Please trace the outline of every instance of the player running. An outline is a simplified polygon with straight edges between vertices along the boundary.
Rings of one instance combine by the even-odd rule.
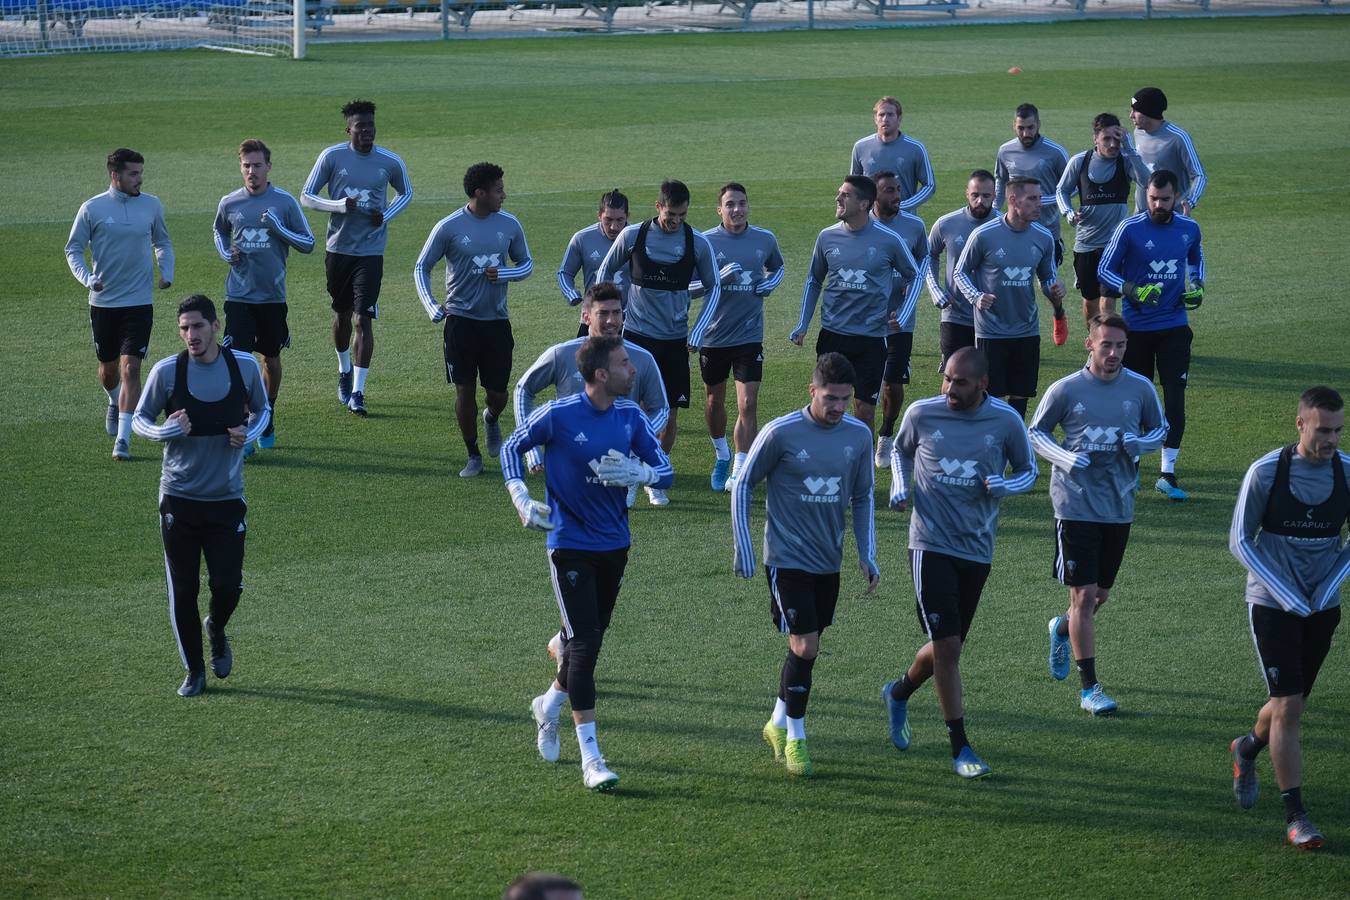
[[[263,359],[262,373],[272,414],[256,445],[267,450],[275,446],[275,413],[282,377],[281,350],[290,344],[286,287],[287,259],[291,247],[304,254],[312,253],[316,242],[301,208],[293,196],[269,182],[270,150],[261,140],[249,139],[239,145],[239,160],[244,186],[220,199],[213,229],[216,252],[230,266],[225,285],[225,346],[247,353],[257,352]],[[251,454],[255,445],[245,447],[245,457]]]
[[[1099,282],[1124,296],[1122,311],[1132,336],[1123,364],[1152,382],[1155,371],[1161,386],[1170,429],[1162,453],[1160,475],[1154,489],[1175,502],[1186,501],[1188,494],[1177,483],[1176,464],[1186,423],[1185,391],[1188,384],[1193,333],[1188,323],[1188,311],[1197,310],[1204,298],[1205,264],[1198,222],[1174,211],[1178,195],[1175,174],[1157,170],[1148,178],[1148,211],[1126,220],[1115,230],[1098,269]]]
[[[776,629],[788,635],[788,651],[780,676],[780,687],[771,718],[762,729],[764,738],[792,775],[810,776],[814,768],[807,749],[804,720],[821,632],[832,623],[838,598],[845,522],[845,503],[851,508],[852,524],[868,594],[875,591],[881,577],[876,564],[870,433],[860,421],[846,414],[856,375],[847,359],[835,352],[819,356],[809,388],[809,406],[771,421],[758,435],[733,490],[732,517],[735,575],[753,579],[756,567],[750,524],[750,505],[755,484],[767,481],[764,557],[771,598],[771,614]]]
[[[874,103],[874,121],[876,133],[860,139],[853,146],[850,164],[850,174],[872,177],[878,172],[889,171],[896,175],[901,194],[901,208],[912,213],[931,197],[935,189],[935,179],[926,149],[920,141],[901,132],[902,106],[894,96],[884,96]]]
[[[340,403],[355,415],[366,416],[365,389],[374,349],[373,322],[377,317],[389,224],[413,199],[411,180],[402,159],[391,151],[375,144],[375,103],[356,99],[342,107],[349,142],[331,146],[321,153],[305,183],[300,203],[305,207],[329,213],[325,262],[328,289],[334,314],[332,333],[339,364],[338,395]],[[388,188],[392,186],[399,196],[388,204]],[[320,190],[327,190],[328,200],[319,196]]]
[[[991,770],[974,752],[966,736],[959,659],[991,567],[1001,497],[1031,490],[1038,470],[1022,419],[1009,405],[987,395],[987,362],[981,350],[961,348],[947,361],[941,396],[913,403],[904,416],[892,456],[891,508],[903,512],[911,496],[909,485],[911,473],[914,481],[908,545],[919,623],[928,638],[905,673],[881,687],[893,745],[905,751],[912,740],[906,706],[913,692],[932,676],[949,736],[954,772],[966,778],[980,778]]]
[[[583,293],[595,283],[598,270],[614,241],[627,225],[629,213],[629,200],[619,189],[615,188],[600,196],[596,223],[578,231],[570,239],[557,274],[560,289],[568,304],[574,306],[582,303]],[[629,270],[625,266],[610,275],[609,281],[622,288]],[[586,337],[589,331],[583,315],[577,337]],[[577,273],[582,273],[582,285],[580,291],[576,288],[575,281]]]
[[[1350,508],[1350,457],[1338,449],[1344,425],[1344,403],[1338,392],[1319,385],[1301,395],[1296,418],[1297,442],[1267,453],[1250,467],[1239,492],[1229,537],[1230,550],[1247,570],[1246,593],[1250,629],[1269,696],[1249,734],[1231,741],[1235,798],[1242,809],[1254,807],[1259,793],[1255,762],[1260,750],[1269,744],[1274,772],[1284,806],[1288,841],[1302,850],[1323,847],[1326,838],[1310,820],[1302,799],[1301,717],[1341,616],[1339,588],[1350,572],[1350,545],[1341,538]]]
[[[934,224],[928,235],[929,259],[926,272],[926,279],[931,301],[941,312],[939,329],[940,359],[939,371],[944,373],[947,359],[960,348],[975,346],[974,309],[955,284],[956,267],[969,235],[981,225],[987,223],[993,207],[994,179],[992,173],[981,169],[972,172],[967,181],[965,194],[966,205],[940,217]],[[945,267],[941,261],[944,251],[947,257]]]
[[[1122,562],[1133,518],[1139,456],[1161,447],[1169,426],[1150,382],[1123,366],[1129,330],[1121,317],[1099,315],[1093,318],[1085,344],[1090,356],[1086,367],[1052,384],[1038,405],[1028,433],[1035,451],[1053,465],[1049,490],[1056,519],[1056,546],[1052,576],[1069,588],[1070,610],[1049,620],[1049,668],[1053,679],[1062,680],[1068,676],[1070,648],[1081,678],[1080,707],[1096,716],[1115,712],[1118,704],[1103,692],[1096,673],[1095,615],[1107,601]],[[1063,444],[1053,438],[1056,427],[1063,431]]]
[[[730,491],[758,431],[757,402],[763,367],[764,302],[785,276],[784,262],[773,232],[749,224],[747,191],[739,182],[729,182],[720,188],[718,204],[719,225],[703,233],[713,247],[719,272],[721,296],[715,313],[707,327],[699,353],[700,374],[706,389],[705,420],[716,456],[709,483],[713,492]],[[733,434],[735,449],[734,464],[727,438],[726,386],[728,376],[735,378],[737,413]],[[697,296],[704,290],[701,283],[693,282],[690,295]]]
[[[1052,233],[1055,243],[1057,269],[1064,258],[1059,217],[1055,203],[1057,186],[1068,162],[1068,154],[1065,148],[1041,134],[1038,108],[1032,103],[1023,103],[1016,108],[1013,123],[1014,139],[1002,144],[996,154],[995,169],[996,182],[994,207],[1002,209],[1008,181],[1014,177],[1035,179],[1041,188],[1041,211],[1040,224]]]
[[[596,693],[594,673],[605,631],[612,617],[627,562],[630,536],[623,494],[629,484],[670,485],[674,473],[649,422],[636,403],[626,399],[635,373],[622,339],[615,335],[587,338],[577,353],[577,364],[585,382],[585,390],[540,407],[504,442],[500,456],[507,489],[525,527],[546,531],[553,583],[566,637],[563,665],[547,691],[533,699],[531,709],[537,729],[537,746],[542,758],[552,763],[560,757],[558,722],[563,704],[570,699],[586,788],[607,791],[619,781],[600,753],[595,724]],[[537,446],[547,450],[546,493],[543,503],[531,499],[524,480],[523,455]]]

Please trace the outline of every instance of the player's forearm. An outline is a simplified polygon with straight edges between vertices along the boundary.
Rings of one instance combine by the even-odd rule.
[[[663,393],[660,403],[653,406],[651,413],[647,413],[652,430],[657,434],[662,433],[668,423],[670,412],[669,408],[665,401]]]
[[[894,504],[907,501],[910,494],[909,488],[911,475],[913,468],[913,454],[900,452],[899,446],[900,442],[896,441],[893,445],[890,460],[890,466],[892,479],[888,498],[890,503]]]
[[[977,287],[966,271],[958,269],[954,274],[954,283],[959,292],[964,296],[967,301],[973,304],[983,295],[984,291]]]
[[[808,330],[814,315],[817,302],[821,292],[822,287],[813,275],[808,277],[803,289],[802,303],[799,322],[792,334],[796,336],[804,336]]]
[[[1161,448],[1165,442],[1169,427],[1168,422],[1164,422],[1159,426],[1139,436],[1134,440],[1135,448],[1132,454],[1136,456],[1156,451]]]
[[[517,261],[517,265],[510,267],[502,267],[498,269],[497,280],[501,282],[517,282],[529,277],[533,268],[533,260],[527,256],[523,261]]]
[[[258,440],[266,429],[271,419],[271,407],[264,401],[261,408],[251,413],[248,420],[245,442],[246,446],[250,443]]]
[[[177,420],[172,418],[166,420],[164,425],[156,425],[155,420],[142,411],[138,409],[133,417],[132,424],[133,431],[140,437],[157,442],[161,442],[184,436],[182,429]]]
[[[292,231],[279,222],[271,222],[273,229],[284,242],[300,253],[307,254],[312,252],[316,242],[313,235],[306,226],[303,232]]]
[[[86,288],[91,288],[96,280],[94,275],[86,264],[84,253],[84,246],[67,243],[65,250],[65,254],[68,266],[72,274],[79,283]]]
[[[569,273],[565,267],[559,269],[556,275],[561,292],[569,305],[576,305],[581,301],[582,297],[581,293],[576,290],[574,282],[575,276],[575,270]]]
[[[383,212],[383,222],[386,224],[398,216],[410,204],[413,194],[410,186],[406,193],[400,193],[394,202],[389,205]]]
[[[1000,497],[1023,493],[1030,491],[1034,485],[1039,473],[1033,459],[1025,468],[1015,470],[1006,477],[1001,475],[991,476],[987,481],[987,486],[992,496]]]
[[[219,257],[228,264],[232,264],[233,260],[231,250],[230,242],[232,238],[232,234],[223,234],[220,229],[213,227],[212,231],[213,235],[213,242]]]
[[[766,277],[757,282],[754,286],[754,291],[762,298],[767,296],[780,285],[785,276],[786,269],[784,265],[767,273]]]
[[[1039,429],[1034,428],[1029,431],[1029,438],[1035,452],[1053,465],[1057,465],[1061,468],[1067,470],[1075,468],[1080,461],[1080,455],[1062,446],[1049,434]]]
[[[935,187],[935,182],[930,168],[922,188],[912,195],[901,202],[901,209],[908,211],[916,208],[928,200],[933,194]]]
[[[346,213],[346,200],[327,199],[307,190],[301,194],[301,204],[305,207],[330,213]]]
[[[442,307],[433,294],[430,279],[432,268],[435,264],[435,260],[431,258],[425,253],[418,258],[414,268],[414,282],[419,301],[430,318],[435,321],[443,317]]]
[[[852,524],[860,562],[866,567],[869,573],[876,573],[878,569],[876,561],[874,500],[872,490],[869,488],[864,495],[856,496],[851,504]]]
[[[1242,539],[1235,542],[1230,540],[1230,550],[1249,572],[1284,610],[1296,615],[1305,616],[1311,612],[1311,606],[1294,585],[1278,576],[1276,566],[1269,560],[1263,557],[1254,541]]]
[[[1313,609],[1319,611],[1325,609],[1346,578],[1350,576],[1350,544],[1341,549],[1336,562],[1331,571],[1315,589],[1313,595]]]
[[[175,261],[172,244],[167,238],[161,242],[153,245],[154,253],[159,271],[161,280],[165,282],[174,282]]]
[[[699,315],[689,335],[688,344],[697,347],[702,345],[703,336],[715,313],[720,297],[721,289],[718,283],[714,278],[703,301]]]

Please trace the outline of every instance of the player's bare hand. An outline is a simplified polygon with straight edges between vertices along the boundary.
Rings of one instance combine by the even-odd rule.
[[[370,212],[370,215],[372,225],[377,228],[383,224],[384,220],[383,210],[375,209]]]
[[[866,593],[870,594],[874,593],[879,585],[880,577],[880,573],[871,571],[865,562],[859,560],[859,566],[867,583]]]
[[[496,283],[498,279],[498,268],[494,266],[492,267],[488,267],[484,269],[484,275],[490,283]]]
[[[893,310],[888,314],[887,325],[891,331],[899,331],[898,310]]]
[[[166,290],[171,286],[172,282],[166,279],[160,278],[158,282],[158,287],[162,290]]]
[[[357,202],[355,198],[350,196],[345,199],[345,210],[348,212],[354,212],[357,208]]]
[[[91,290],[95,292],[100,292],[104,290],[104,286],[101,280],[96,280],[90,287]]]
[[[890,509],[901,514],[908,512],[908,504],[906,500],[894,500],[889,503]]]
[[[1183,200],[1180,205],[1180,210],[1183,215],[1188,216],[1190,215],[1192,208],[1191,204],[1187,201]]]
[[[227,433],[229,440],[229,444],[232,449],[240,449],[245,445],[246,441],[247,430],[246,426],[241,425],[227,429]]]
[[[996,300],[996,296],[988,293],[982,293],[975,303],[981,310],[987,310],[992,308]]]
[[[191,422],[185,409],[180,409],[171,414],[167,419],[165,423],[176,422],[183,435],[187,435],[191,433]]]
[[[692,343],[687,343],[686,347],[688,353],[695,353],[700,352],[700,348]]]
[[[528,470],[530,474],[536,474],[540,473],[544,471],[544,463],[538,463],[540,464],[531,465]]]
[[[1078,210],[1074,210],[1067,214],[1066,219],[1071,226],[1077,226],[1082,217]]]
[[[803,346],[805,334],[799,335],[794,335],[796,334],[788,336],[790,341],[798,346]]]
[[[1066,290],[1063,283],[1058,281],[1053,284],[1049,290],[1049,297],[1053,302],[1058,303],[1063,300],[1066,294]]]
[[[230,265],[236,267],[242,263],[243,259],[242,251],[236,246],[232,246],[230,252]]]

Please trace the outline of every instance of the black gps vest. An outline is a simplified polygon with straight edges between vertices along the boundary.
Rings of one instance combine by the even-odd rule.
[[[1107,182],[1094,182],[1089,177],[1089,171],[1094,151],[1090,149],[1085,154],[1079,180],[1080,205],[1123,204],[1128,201],[1130,194],[1130,181],[1123,157],[1117,156],[1114,174]]]
[[[228,348],[220,347],[218,352],[224,356],[230,379],[230,389],[222,400],[207,402],[196,398],[188,391],[187,380],[189,354],[186,349],[177,356],[174,387],[166,406],[166,413],[170,415],[180,409],[186,410],[191,426],[189,437],[224,435],[229,428],[246,424],[248,418],[247,393],[237,360]]]
[[[675,262],[667,263],[654,261],[646,253],[647,235],[654,221],[650,218],[640,226],[630,260],[630,276],[633,283],[644,288],[673,292],[687,291],[695,270],[695,254],[694,231],[687,223],[683,224],[685,239],[685,250],[683,256]]]
[[[1290,488],[1290,464],[1296,445],[1290,444],[1281,451],[1262,522],[1262,531],[1285,536],[1311,538],[1339,537],[1342,525],[1350,514],[1350,490],[1347,486],[1343,465],[1338,454],[1332,460],[1333,486],[1329,497],[1319,504],[1308,504],[1294,496]]]

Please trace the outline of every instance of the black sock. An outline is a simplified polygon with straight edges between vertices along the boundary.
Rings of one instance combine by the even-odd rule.
[[[1028,398],[1017,398],[1009,397],[1006,402],[1025,420],[1027,414],[1028,402]]]
[[[1056,635],[1060,637],[1069,637],[1069,616],[1061,616],[1056,631]]]
[[[481,457],[481,452],[480,452],[477,440],[476,439],[471,441],[466,441],[466,446],[469,457]]]
[[[879,436],[885,437],[889,437],[893,436],[896,422],[896,417],[883,417],[880,427],[878,431]]]
[[[1164,480],[1173,487],[1177,487],[1177,479],[1175,473],[1162,472],[1159,477]]]
[[[798,656],[789,650],[784,663],[781,676],[781,691],[787,706],[787,714],[789,718],[800,719],[804,717],[811,687],[812,671],[815,659],[806,659]]]
[[[493,414],[489,408],[484,414],[484,419],[486,423],[491,424],[497,422],[499,414]]]
[[[906,702],[917,688],[919,686],[911,681],[906,672],[899,680],[893,683],[890,693],[892,699],[898,702]]]
[[[1237,750],[1239,756],[1246,760],[1255,760],[1262,749],[1267,746],[1268,742],[1257,737],[1254,731],[1253,731],[1239,740]]]
[[[964,718],[958,718],[951,720],[946,720],[946,725],[951,745],[951,754],[954,759],[961,753],[960,752],[968,743],[964,727]]]
[[[1284,804],[1286,816],[1286,823],[1291,823],[1294,819],[1307,814],[1301,798],[1301,785],[1281,792],[1281,798]]]
[[[1081,678],[1083,690],[1090,690],[1097,682],[1097,677],[1095,671],[1095,656],[1075,661]]]

